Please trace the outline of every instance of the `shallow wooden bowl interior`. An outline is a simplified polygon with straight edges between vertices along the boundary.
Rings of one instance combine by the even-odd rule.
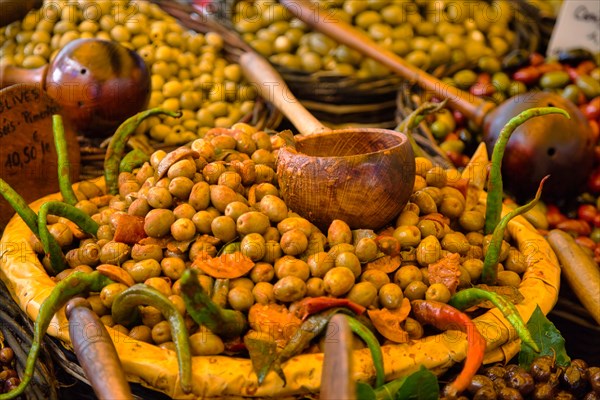
[[[320,228],[325,230],[334,219],[344,220],[353,228],[364,228],[377,229],[392,221],[404,207],[413,189],[415,172],[414,154],[406,137],[401,133],[389,130],[368,128],[354,128],[331,131],[297,138],[295,149],[289,146],[280,149],[277,164],[277,172],[281,195],[292,210],[310,220]]]

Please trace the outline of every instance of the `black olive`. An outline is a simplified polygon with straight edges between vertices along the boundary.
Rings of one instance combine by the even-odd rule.
[[[496,400],[497,396],[495,391],[493,387],[489,386],[483,386],[477,390],[473,396],[473,400]]]
[[[586,49],[579,48],[570,49],[561,51],[557,54],[557,60],[562,64],[567,64],[573,66],[575,66],[583,61],[588,60],[593,60],[594,56],[591,52]]]
[[[535,385],[534,390],[532,394],[532,400],[553,400],[556,393],[556,389],[552,386],[546,382],[542,382]]]
[[[521,394],[525,396],[532,392],[534,388],[535,383],[533,377],[528,373],[524,371],[515,372],[511,374],[507,379],[507,386],[517,389]]]
[[[476,374],[473,378],[467,390],[471,393],[476,393],[480,389],[485,386],[489,386],[493,391],[493,381],[488,377],[484,375]]]
[[[519,391],[513,388],[508,387],[504,387],[498,391],[498,399],[501,400],[523,400],[523,397]]]
[[[500,378],[501,380],[506,374],[506,369],[503,367],[498,365],[496,366],[492,366],[486,369],[485,374],[485,375],[493,381]]]
[[[539,357],[532,362],[530,369],[530,373],[533,377],[535,381],[540,382],[547,382],[552,372],[554,363],[551,357],[543,356],[544,357]]]
[[[568,391],[572,393],[577,397],[581,397],[587,390],[588,382],[584,377],[581,371],[575,366],[571,365],[566,368],[564,373],[561,378],[561,383]]]
[[[598,367],[592,367],[588,369],[588,381],[592,389],[593,390],[598,394],[600,394],[600,368]]]

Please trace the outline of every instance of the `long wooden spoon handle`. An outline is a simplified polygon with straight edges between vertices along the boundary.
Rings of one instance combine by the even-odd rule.
[[[295,16],[315,29],[329,36],[339,42],[355,49],[379,62],[408,81],[413,82],[425,90],[443,99],[448,99],[449,105],[458,110],[478,124],[482,123],[485,116],[495,105],[441,81],[422,70],[410,64],[394,53],[382,47],[364,33],[338,18],[330,18],[324,13],[320,11],[318,5],[313,5],[305,0],[279,0],[283,5]]]
[[[67,303],[66,313],[69,320],[69,334],[77,358],[96,395],[100,399],[121,399],[126,400],[133,399],[129,384],[126,379],[120,360],[111,338],[103,324],[95,313],[90,309],[87,300],[80,298],[76,298]]]
[[[328,131],[330,130],[314,117],[297,99],[292,93],[282,77],[266,59],[254,52],[246,52],[240,58],[240,64],[246,78],[256,86],[260,95],[264,98],[272,103],[285,115],[301,134],[306,135]]]
[[[321,384],[321,389],[320,400],[330,400],[341,399],[352,400],[356,399],[356,386],[353,378],[352,361],[352,333],[349,326],[348,321],[343,314],[335,314],[328,323],[324,351],[324,357]]]
[[[45,77],[48,65],[33,69],[29,69],[8,65],[2,65],[0,68],[0,89],[16,84],[24,83],[39,84],[42,90],[45,83]]]

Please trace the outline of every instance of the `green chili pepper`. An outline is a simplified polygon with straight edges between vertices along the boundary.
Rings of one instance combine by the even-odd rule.
[[[125,121],[119,126],[111,139],[106,152],[104,164],[105,178],[109,194],[118,194],[118,182],[119,166],[124,153],[126,144],[129,137],[137,128],[142,121],[147,117],[159,114],[165,114],[177,118],[181,116],[181,112],[174,112],[160,108],[154,108],[140,112]]]
[[[247,330],[247,323],[243,314],[239,311],[224,309],[213,301],[204,291],[199,283],[197,272],[191,269],[185,270],[180,279],[182,296],[185,302],[187,311],[195,322],[204,325],[214,333],[222,337],[228,338],[239,337]]]
[[[497,277],[497,268],[504,232],[510,220],[515,217],[528,211],[534,207],[540,199],[544,183],[550,176],[546,176],[541,181],[535,196],[535,198],[528,203],[511,211],[503,217],[494,230],[489,246],[485,255],[481,278],[483,283],[489,284],[495,284]]]
[[[131,151],[124,156],[120,163],[119,168],[120,172],[132,172],[136,168],[142,165],[146,162],[151,158],[143,151],[138,148]]]
[[[485,224],[484,230],[486,234],[492,233],[500,220],[502,206],[503,186],[501,171],[503,155],[507,144],[513,132],[522,124],[528,120],[535,117],[550,114],[561,114],[570,119],[569,115],[565,110],[555,107],[540,107],[526,110],[509,120],[502,129],[494,146],[492,154],[491,167],[488,179],[488,188]]]
[[[371,353],[371,354],[376,372],[376,379],[375,388],[382,386],[385,382],[385,374],[383,362],[383,357],[380,344],[373,332],[369,329],[357,319],[349,315],[346,315],[349,325],[349,326],[353,333],[357,334],[367,345]]]
[[[497,293],[477,288],[468,288],[455,293],[450,299],[448,304],[460,310],[465,310],[485,300],[490,301],[494,306],[498,308],[515,329],[521,340],[537,352],[539,352],[539,346],[536,344],[514,304],[502,296]]]
[[[23,220],[32,232],[38,237],[37,216],[27,203],[7,182],[0,178],[0,192],[4,198],[11,206],[14,210]]]
[[[13,390],[4,394],[0,394],[0,400],[12,399],[22,394],[29,383],[33,375],[37,358],[40,350],[42,339],[55,313],[70,299],[75,296],[88,292],[100,292],[103,287],[113,282],[113,281],[96,271],[90,273],[86,272],[76,271],[57,284],[49,295],[40,306],[39,312],[34,325],[34,334],[32,344],[28,354],[26,366],[20,384]]]
[[[53,134],[55,146],[57,154],[58,164],[58,174],[59,186],[64,202],[70,205],[75,205],[78,201],[72,186],[70,179],[70,165],[68,155],[67,144],[61,115],[55,114],[52,119],[53,125]]]
[[[45,252],[50,255],[51,267],[55,273],[64,270],[66,267],[64,256],[60,247],[54,238],[50,233],[47,227],[47,215],[50,214],[68,218],[80,227],[84,231],[95,236],[98,230],[98,224],[85,213],[76,207],[57,201],[45,202],[39,209],[37,224],[39,232],[39,238]]]
[[[417,156],[426,158],[433,162],[433,158],[419,146],[410,131],[416,127],[419,123],[423,121],[426,115],[437,112],[445,106],[447,100],[437,103],[425,102],[412,112],[400,123],[396,129],[406,135],[410,143],[416,157]],[[438,145],[433,145],[435,152],[445,160],[448,161],[447,155],[436,146]],[[436,143],[436,139],[429,135],[428,140],[432,144]]]
[[[337,313],[342,313],[349,314],[352,312],[344,308],[332,308],[317,314],[313,314],[302,323],[298,330],[290,339],[286,345],[277,356],[271,365],[258,373],[258,380],[259,386],[264,380],[268,372],[272,369],[279,375],[284,382],[286,382],[285,376],[281,367],[281,364],[300,353],[307,348],[312,340],[323,332],[332,316]]]
[[[220,307],[224,307],[227,303],[227,298],[229,290],[229,279],[216,278],[214,282],[212,295],[211,299],[213,303]]]
[[[114,321],[121,324],[128,326],[134,323],[139,317],[139,305],[148,305],[157,308],[169,322],[178,358],[180,382],[182,389],[185,393],[190,393],[192,389],[192,374],[191,353],[188,333],[183,316],[177,310],[174,305],[166,296],[156,289],[150,286],[143,284],[136,284],[123,291],[114,299],[111,310]]]

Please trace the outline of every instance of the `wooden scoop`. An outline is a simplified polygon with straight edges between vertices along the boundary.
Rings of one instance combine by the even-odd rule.
[[[49,95],[61,105],[65,116],[69,118],[77,132],[91,136],[109,137],[123,121],[146,107],[150,97],[150,74],[144,61],[135,51],[125,48],[117,42],[94,39],[79,39],[71,42],[63,48],[49,64],[36,69],[27,69],[6,65],[0,67],[0,88],[19,83],[32,83],[40,85]]]
[[[290,209],[308,219],[324,231],[334,219],[342,219],[352,228],[377,229],[393,221],[406,204],[412,192],[415,178],[415,164],[413,151],[406,136],[396,131],[371,128],[359,128],[331,130],[322,124],[304,108],[291,92],[280,75],[264,58],[253,52],[246,52],[240,58],[240,64],[246,76],[257,88],[262,97],[272,102],[293,124],[302,134],[295,137],[290,143],[279,150],[277,162],[277,173],[281,195]]]
[[[579,194],[592,169],[594,145],[593,133],[586,119],[575,105],[556,94],[539,92],[529,92],[507,100],[498,106],[447,84],[408,63],[396,54],[380,46],[367,35],[340,19],[330,18],[305,0],[279,0],[295,16],[315,29],[379,62],[411,83],[415,83],[428,92],[442,99],[448,99],[449,106],[459,111],[484,129],[484,138],[490,154],[500,130],[508,120],[527,108],[546,106],[555,106],[563,108],[570,114],[571,120],[557,114],[529,120],[518,128],[512,135],[505,154],[503,166],[507,190],[518,196],[529,197],[533,195],[541,179],[548,174],[552,176],[544,188],[544,198],[561,199]],[[573,168],[573,161],[577,161],[577,167]]]
[[[71,342],[78,360],[96,395],[100,399],[119,399],[126,400],[133,399],[132,394],[115,347],[104,325],[92,310],[88,300],[81,298],[76,298],[69,301],[66,306],[66,315],[69,320],[69,333]]]
[[[342,314],[337,314],[333,316],[328,324],[324,348],[324,357],[321,383],[320,400],[334,400],[339,399],[352,400],[356,399],[356,384],[353,378],[352,361],[352,334],[346,316]]]

